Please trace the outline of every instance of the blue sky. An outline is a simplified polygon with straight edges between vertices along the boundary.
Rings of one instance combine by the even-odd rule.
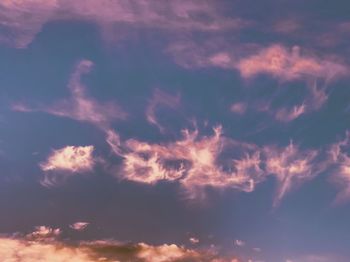
[[[0,3],[0,125],[0,211],[0,260],[5,261],[64,261],[68,258],[78,261],[162,261],[341,262],[349,260],[350,144],[349,122],[350,118],[349,64],[350,6],[346,1],[257,1],[155,0],[5,0]]]

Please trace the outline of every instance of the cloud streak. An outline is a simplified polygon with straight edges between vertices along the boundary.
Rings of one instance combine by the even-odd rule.
[[[205,249],[201,250],[188,249],[188,248],[174,244],[168,244],[152,245],[141,242],[134,244],[131,243],[127,244],[112,240],[82,241],[75,243],[71,241],[66,243],[57,239],[61,231],[58,229],[53,229],[43,226],[39,226],[36,231],[25,236],[16,235],[16,237],[12,236],[0,236],[0,261],[7,261],[28,262],[47,261],[55,261],[60,262],[67,261],[84,262],[105,261],[109,262],[116,261],[154,262],[200,261],[205,262],[216,261],[229,262],[231,259],[217,254]]]
[[[155,2],[146,0],[133,1],[135,0],[118,1],[102,0],[97,3],[93,0],[76,1],[60,0],[31,0],[27,1],[17,0],[7,0],[0,3],[0,27],[4,33],[0,34],[0,41],[18,48],[24,48],[30,44],[46,23],[53,21],[75,20],[93,22],[101,27],[108,38],[115,38],[115,32],[109,29],[115,26],[124,25],[139,28],[150,28],[167,31],[178,32],[198,31],[213,32],[229,30],[234,30],[247,24],[242,19],[225,16],[219,6],[209,1],[188,1],[180,0]]]
[[[180,102],[180,96],[178,95],[174,96],[167,93],[159,89],[155,89],[155,90],[152,97],[149,101],[149,103],[146,109],[146,115],[147,121],[153,125],[155,125],[163,134],[165,131],[165,127],[161,124],[159,122],[156,115],[156,111],[159,106],[162,106],[174,109],[179,106]]]
[[[118,134],[111,126],[112,122],[119,120],[124,120],[128,115],[116,104],[112,102],[102,103],[99,102],[87,95],[85,86],[81,82],[82,75],[89,73],[93,66],[92,62],[88,60],[81,60],[76,67],[71,76],[68,86],[71,96],[70,98],[59,101],[49,106],[30,106],[20,103],[14,103],[12,106],[12,110],[22,112],[45,112],[60,117],[64,117],[74,119],[74,120],[91,124],[105,133],[107,143],[108,143],[115,154],[120,154],[120,138]]]

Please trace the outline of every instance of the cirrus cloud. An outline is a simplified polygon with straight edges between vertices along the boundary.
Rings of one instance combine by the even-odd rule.
[[[93,155],[94,146],[66,146],[66,147],[52,151],[47,160],[39,164],[41,168],[45,173],[45,178],[40,182],[44,185],[52,185],[63,179],[67,176],[78,173],[82,173],[91,171],[93,169],[95,162]]]

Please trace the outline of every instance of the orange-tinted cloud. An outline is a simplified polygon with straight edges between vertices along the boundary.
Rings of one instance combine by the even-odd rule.
[[[43,261],[53,261],[62,262],[66,261],[83,262],[87,262],[104,261],[108,262],[123,261],[148,262],[178,262],[182,261],[207,262],[219,261],[224,262],[231,262],[230,258],[224,257],[205,249],[199,250],[189,249],[185,247],[173,244],[150,245],[145,243],[125,244],[117,241],[109,240],[86,241],[74,243],[70,242],[68,243],[58,240],[56,230],[42,226],[36,231],[26,236],[22,236],[18,235],[14,237],[0,236],[0,261],[32,262]],[[54,233],[54,237],[50,236]]]

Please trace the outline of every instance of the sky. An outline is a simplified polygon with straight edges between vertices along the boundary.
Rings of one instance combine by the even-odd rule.
[[[345,262],[350,260],[350,6],[347,0],[260,0],[0,0],[0,261],[11,262],[51,261],[56,262],[124,261],[139,262]]]

